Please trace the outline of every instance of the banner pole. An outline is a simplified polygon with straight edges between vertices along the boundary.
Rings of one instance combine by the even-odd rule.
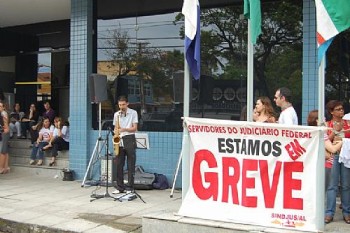
[[[189,135],[188,131],[186,127],[184,127],[183,130],[183,138],[182,143],[183,141],[182,150],[182,197],[184,198],[189,188],[189,182],[190,174],[189,176],[190,167],[189,146]],[[184,58],[185,56],[184,63],[184,100],[183,113],[183,117],[189,117],[190,87],[191,76],[190,75],[189,67],[186,60],[186,52],[184,52]]]
[[[319,158],[317,162],[316,175],[317,173],[316,188],[316,193],[319,194],[315,197],[316,203],[316,228],[324,232],[324,217],[325,211],[324,207],[325,195],[325,177],[324,158],[325,149],[320,149],[318,153],[317,152]],[[323,56],[321,63],[319,67],[318,90],[318,117],[319,121],[323,126],[324,122],[325,113],[324,109],[325,103],[325,57],[327,56]],[[321,140],[319,149],[320,148],[324,148],[324,140]],[[321,135],[320,138],[323,139],[323,134],[326,132],[321,131]]]

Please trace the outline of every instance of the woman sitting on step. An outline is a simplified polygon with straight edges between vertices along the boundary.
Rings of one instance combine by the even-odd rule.
[[[43,155],[44,157],[43,147],[45,147],[50,142],[52,133],[54,128],[54,127],[50,125],[50,121],[48,117],[44,117],[43,120],[43,126],[39,131],[39,136],[36,142],[33,147],[31,155],[31,158],[30,165],[34,165],[36,163],[35,161],[37,156],[38,156],[38,160],[37,165],[40,166],[43,164]]]
[[[52,156],[51,161],[48,166],[54,166],[56,162],[56,158],[58,154],[58,151],[67,150],[69,149],[69,124],[68,122],[64,123],[63,122],[61,117],[55,117],[54,122],[55,127],[50,141],[49,144],[44,147],[43,150],[46,150],[52,148],[51,154]]]

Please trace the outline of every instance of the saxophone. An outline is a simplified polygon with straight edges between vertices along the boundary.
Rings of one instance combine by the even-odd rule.
[[[113,143],[115,156],[118,156],[119,155],[119,151],[120,141],[121,140],[120,135],[120,114],[118,114],[115,126],[113,139]]]

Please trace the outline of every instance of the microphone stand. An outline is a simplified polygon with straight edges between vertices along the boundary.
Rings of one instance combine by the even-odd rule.
[[[91,202],[98,199],[105,198],[110,198],[114,199],[115,198],[111,196],[108,191],[109,183],[109,155],[108,151],[109,147],[109,134],[112,132],[113,135],[113,133],[110,128],[109,129],[106,138],[106,151],[105,155],[106,159],[106,190],[105,194],[92,194],[91,197],[92,199],[89,201]]]

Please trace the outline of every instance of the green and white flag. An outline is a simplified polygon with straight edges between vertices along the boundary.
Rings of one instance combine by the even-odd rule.
[[[350,0],[315,0],[316,9],[317,29],[317,33],[318,55],[319,61],[320,61],[331,43],[334,36],[347,29],[350,27]]]
[[[251,20],[251,24],[250,28],[251,38],[253,44],[257,44],[256,43],[258,37],[261,33],[261,7],[260,0],[244,0],[244,16],[249,19]]]

